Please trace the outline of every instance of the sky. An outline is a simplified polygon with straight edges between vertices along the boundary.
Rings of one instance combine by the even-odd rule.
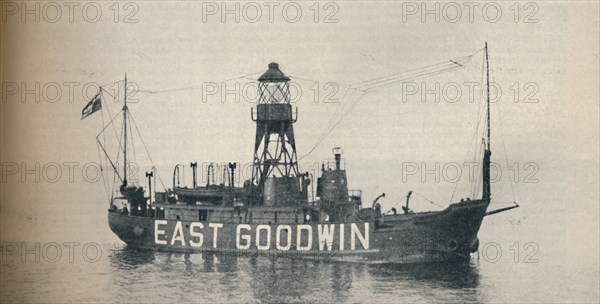
[[[237,2],[142,1],[125,3],[99,2],[78,2],[72,7],[62,2],[28,3],[31,13],[23,15],[22,3],[3,3],[1,56],[2,100],[0,113],[2,178],[0,208],[0,240],[79,240],[116,241],[106,222],[107,197],[101,181],[95,177],[99,155],[95,137],[109,119],[106,112],[80,120],[81,110],[96,92],[98,85],[122,80],[125,74],[136,89],[130,98],[130,110],[167,188],[171,187],[172,166],[192,162],[251,162],[255,127],[250,117],[252,84],[271,62],[277,62],[302,94],[297,96],[298,119],[295,128],[299,156],[314,150],[300,161],[302,171],[315,170],[322,160],[331,157],[331,147],[343,147],[350,187],[364,190],[365,205],[384,191],[383,209],[394,207],[411,189],[443,207],[449,204],[455,187],[450,172],[454,165],[475,160],[482,129],[475,133],[481,108],[483,48],[488,41],[490,60],[490,80],[502,91],[491,107],[493,160],[498,162],[504,172],[492,189],[497,202],[521,201],[523,207],[509,217],[557,220],[565,226],[557,230],[573,242],[598,240],[599,52],[598,2],[502,2],[466,4],[438,3],[423,7],[421,2],[289,2],[259,3]],[[472,55],[464,68],[427,78],[409,79],[372,91],[359,98],[345,95],[350,86],[379,77],[400,73]],[[469,185],[459,182],[454,199],[470,196]],[[209,89],[224,82],[233,93],[222,98],[220,87],[214,95]],[[116,114],[121,106],[106,98],[103,109]],[[337,114],[344,116],[319,144],[319,140]],[[415,210],[439,209],[423,200],[414,203]],[[151,169],[140,153],[140,174]],[[591,243],[597,257],[598,241]],[[423,9],[433,9],[434,13],[422,14]]]

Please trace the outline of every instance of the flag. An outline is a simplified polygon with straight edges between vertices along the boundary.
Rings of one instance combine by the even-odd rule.
[[[83,119],[98,111],[102,109],[101,99],[100,97],[100,93],[99,93],[83,108],[82,112],[82,116],[81,119]]]

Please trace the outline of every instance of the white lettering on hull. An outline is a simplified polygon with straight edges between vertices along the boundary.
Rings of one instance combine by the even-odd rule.
[[[335,225],[331,224],[332,225],[318,225],[319,250],[323,251],[326,244],[327,250],[331,251],[333,246],[334,239]]]
[[[173,237],[172,236],[170,244],[174,246],[175,242],[179,241],[181,246],[185,246],[185,239],[181,222],[177,222],[175,226]]]
[[[339,250],[342,251],[344,250],[344,246],[345,242],[344,235],[345,228],[343,227],[345,226],[344,224],[340,224],[340,237],[339,246]]]
[[[198,222],[194,222],[190,224],[190,234],[192,238],[196,238],[198,239],[197,243],[192,240],[189,241],[189,245],[193,247],[201,247],[203,244],[203,235],[200,231],[196,232],[195,228],[197,228],[200,230],[204,228],[203,224]]]
[[[155,220],[154,231],[155,240],[155,244],[162,245],[166,245],[168,241],[164,240],[160,240],[159,237],[161,235],[165,235],[165,231],[160,229],[159,228],[160,225],[167,225],[168,223],[168,221],[164,220]]]
[[[363,236],[360,231],[358,227],[355,223],[351,223],[351,250],[355,250],[356,246],[355,242],[356,238],[358,238],[363,248],[368,249],[369,247],[369,240],[368,236],[369,232],[369,228],[368,224],[365,223],[364,228],[365,233]]]
[[[256,246],[258,250],[269,250],[271,245],[271,227],[268,225],[258,225],[256,228],[256,238],[255,236],[256,242]],[[266,239],[267,240],[264,240],[266,244],[265,245],[261,245],[261,231],[265,231]]]
[[[297,230],[296,249],[299,251],[307,251],[312,249],[312,227],[309,225],[297,225]],[[305,246],[302,245],[303,241],[303,231],[307,231],[307,245]]]
[[[283,251],[287,251],[291,248],[292,240],[292,236],[291,231],[292,229],[290,225],[279,225],[276,230],[276,246],[277,250]],[[282,230],[286,235],[286,245],[284,246],[281,245],[281,234]]]
[[[245,250],[250,248],[251,242],[251,236],[249,235],[241,235],[242,228],[244,230],[251,230],[251,226],[246,224],[241,224],[237,226],[236,231],[236,248],[239,249]],[[241,244],[241,240],[242,240],[246,241],[244,245]]]
[[[210,246],[214,249],[226,249],[249,250],[254,249],[262,251],[274,250],[283,251],[295,250],[300,251],[343,251],[347,248],[352,251],[370,248],[370,228],[369,223],[330,224],[268,225],[264,224],[254,225],[245,224],[227,225],[219,223],[184,222],[178,221],[154,220],[154,244],[159,245],[167,245],[179,247],[201,248],[205,246]],[[349,234],[349,238],[344,237]]]
[[[219,223],[209,223],[209,227],[213,228],[213,248],[217,248],[218,236],[218,229],[223,227],[223,224]]]

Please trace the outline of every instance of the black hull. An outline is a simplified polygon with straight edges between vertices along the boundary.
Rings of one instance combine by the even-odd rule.
[[[478,246],[477,235],[487,208],[489,204],[489,200],[474,200],[453,204],[442,211],[389,216],[384,216],[381,222],[327,223],[310,223],[285,226],[292,228],[290,234],[295,236],[296,229],[305,228],[298,235],[298,248],[291,236],[287,241],[293,245],[282,248],[285,242],[276,240],[275,232],[280,232],[277,224],[255,224],[247,225],[246,235],[240,236],[239,224],[220,224],[217,235],[204,229],[203,244],[193,247],[188,230],[191,225],[206,227],[213,224],[206,222],[176,221],[140,216],[135,216],[109,211],[108,219],[111,230],[130,247],[148,250],[179,252],[207,252],[232,255],[264,255],[297,257],[312,259],[376,263],[409,263],[462,260],[469,259],[471,253],[476,251]],[[337,234],[328,242],[319,243],[323,226],[337,226],[338,231],[346,229],[346,234],[339,239]],[[177,239],[178,234],[167,228],[177,224],[182,228],[181,239]],[[352,234],[352,246],[350,240],[350,226],[357,229],[356,239]],[[247,236],[247,248],[240,247]],[[360,242],[359,236],[364,236],[364,242]],[[269,235],[259,234],[266,231]],[[154,235],[158,231],[160,235]]]

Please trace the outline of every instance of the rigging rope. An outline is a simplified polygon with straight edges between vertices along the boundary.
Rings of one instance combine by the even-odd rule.
[[[124,82],[124,80],[116,80],[118,81],[108,82],[110,83],[105,83],[101,85],[99,85],[99,87],[103,87],[115,84],[122,82]]]
[[[335,113],[331,116],[329,121],[326,126],[325,131],[320,135],[315,144],[307,153],[301,156],[298,160],[299,161],[310,155],[356,106],[366,94],[376,91],[376,89],[409,80],[428,77],[446,72],[464,68],[472,57],[483,50],[483,48],[472,54],[456,59],[442,62],[411,70],[407,72],[396,73],[360,82],[354,85],[350,85],[347,91],[352,90],[348,97],[347,92],[341,100],[340,101],[341,106],[339,106]],[[352,101],[347,108],[347,101],[351,99],[355,91],[361,91],[362,93],[356,100]]]
[[[439,205],[427,198],[421,194],[415,191],[413,191],[413,194],[415,194],[426,200],[428,202],[438,207],[442,208],[443,207]]]
[[[386,213],[386,214],[391,212],[395,207],[397,207],[398,204],[404,201],[405,201],[408,196],[408,194],[406,195],[393,206],[392,207],[391,209],[384,213]]]
[[[482,182],[483,178],[482,173],[483,168],[481,168],[475,172],[475,175],[473,183],[472,192],[471,196],[474,198],[479,191],[481,185],[482,187]],[[486,146],[485,143],[484,139],[482,137],[482,141],[478,153],[474,154],[473,163],[478,163],[480,162],[478,161],[482,159],[483,150],[484,151]]]
[[[365,85],[371,82],[376,82],[382,79],[395,77],[399,75],[405,74],[421,70],[424,70],[435,67],[435,66],[443,64],[447,64],[446,60],[443,62],[437,63],[413,69],[401,72],[395,73],[390,74],[372,79],[367,80],[359,82],[354,85],[358,86]],[[480,51],[484,49],[482,47],[482,49],[470,55],[463,57],[451,62],[453,62],[457,64],[456,61],[461,61],[466,58],[470,58],[472,56],[476,54]]]
[[[131,136],[130,139],[131,147],[130,151],[133,151],[133,162],[138,168],[139,170],[139,164],[137,164],[137,158],[134,140],[134,136]],[[130,113],[128,116],[128,125],[130,134],[134,135],[133,134],[133,130],[131,125],[132,123],[131,122]],[[132,175],[132,180],[137,180],[137,177],[133,176]],[[135,172],[131,172],[131,170],[127,170],[134,174],[137,172],[133,171]],[[129,164],[125,164],[127,167],[129,169]],[[132,163],[130,159],[128,163]]]
[[[399,77],[406,77],[410,75],[423,73],[434,72],[442,70],[448,67],[464,67],[470,60],[474,55],[482,50],[478,50],[478,51],[470,55],[465,56],[454,60],[450,60],[414,69],[397,73],[395,73],[373,79],[360,82],[354,85],[360,87],[366,87],[374,85],[378,83],[385,82],[396,79]]]
[[[496,107],[497,116],[499,117],[499,121],[500,131],[505,158],[507,169],[508,170],[510,170],[508,156],[506,148],[506,143],[504,138],[503,127],[502,118],[502,114],[499,107]],[[513,177],[509,177],[512,196],[513,197],[513,201],[516,201],[516,197],[514,189],[514,182],[512,178]]]
[[[136,91],[146,93],[153,94],[168,93],[172,92],[188,90],[196,89],[200,89],[196,86],[188,86],[190,87],[185,87],[173,89],[161,90],[157,91],[149,90],[144,90],[140,89]]]
[[[112,117],[110,122],[106,125],[105,126],[96,137],[96,138],[99,142],[99,136],[103,134],[108,127],[108,126],[112,124],[115,132],[115,138],[120,136],[116,133],[116,129],[114,128],[114,124],[113,122],[116,117],[119,116],[122,111],[120,111]],[[121,145],[119,143],[119,149],[121,152],[122,148]]]
[[[120,180],[121,178],[117,168],[110,158],[107,151],[106,152],[105,146],[107,146],[105,132],[109,125],[111,126],[115,134],[115,138],[119,138],[114,122],[115,118],[120,115],[121,111],[120,111],[112,117],[108,124],[104,124],[104,111],[102,111],[102,119],[104,127],[96,137],[97,143],[104,153],[105,155],[105,165],[109,161],[115,172],[115,173]],[[106,108],[107,113],[109,118],[111,117],[110,108],[107,106],[103,106],[102,109]],[[104,93],[106,93],[110,96],[114,98],[114,96],[101,88],[101,99]],[[106,184],[107,192],[110,183],[106,175]],[[119,151],[123,149],[121,145],[121,141],[119,139],[119,148],[118,146]],[[104,146],[100,140],[100,135],[103,135]],[[118,83],[122,81],[118,81],[113,83]],[[117,156],[117,163],[118,161],[118,154]]]
[[[312,79],[305,78],[293,75],[287,75],[292,79],[297,79],[309,82],[323,84],[334,84],[343,87],[349,87],[347,88],[353,87],[353,85],[341,83],[339,82],[325,82]]]
[[[110,201],[109,189],[108,184],[108,177],[104,175],[103,164],[100,164],[100,167],[103,185],[104,186],[106,195],[108,200]],[[102,161],[103,158],[100,150],[100,146],[98,144],[97,146],[97,150],[99,158]]]
[[[358,103],[362,97],[367,93],[363,92],[362,93],[352,104],[351,104],[349,109],[344,113],[342,115],[339,119],[320,136],[316,143],[309,151],[309,152],[301,156],[298,160],[299,161],[303,159],[307,156],[311,154],[325,139],[341,122],[352,110]],[[352,95],[356,91],[353,91]]]
[[[109,183],[108,178],[109,177],[104,174],[104,167],[108,167],[106,159],[102,157],[101,153],[100,152],[100,148],[101,144],[97,143],[97,148],[99,156],[99,159],[101,162],[100,167],[103,184],[107,197],[107,198],[110,202],[109,187]],[[104,128],[105,124],[104,115],[105,115],[104,111],[101,111],[102,121],[102,125]],[[102,101],[103,95],[103,91],[101,86],[100,89],[100,97]],[[103,140],[106,145],[106,137],[104,133],[103,134]],[[102,162],[103,158],[105,162]]]
[[[121,129],[121,133],[120,134],[118,144],[119,142],[119,147],[123,146],[121,144],[121,143],[124,137],[124,132],[123,132],[125,128],[123,127],[125,122],[124,120],[120,129]],[[123,175],[121,181],[123,181],[127,179],[126,172],[123,172]],[[121,153],[117,153],[117,155],[116,162],[118,166],[118,164],[119,158]],[[123,150],[124,152],[124,147]],[[118,171],[117,169],[116,171]]]
[[[370,83],[359,85],[356,86],[366,91],[371,91],[375,89],[411,79],[416,79],[422,77],[427,77],[439,74],[448,71],[464,68],[469,61],[470,60],[465,60],[462,65],[453,63],[449,64],[444,64],[436,69],[427,69],[417,70],[411,73],[406,73],[396,74],[395,76],[384,79]],[[470,59],[470,55],[465,58]]]
[[[503,144],[503,148],[505,156],[506,166],[507,164],[507,170],[510,170],[508,156],[506,148],[506,143],[505,143],[503,131],[502,126],[502,117],[500,112],[498,109],[498,115],[500,119],[500,126],[501,136]],[[513,201],[516,201],[516,197],[514,187],[514,182],[512,178],[510,177],[509,176],[511,190],[513,198]]]
[[[147,93],[152,94],[169,93],[179,91],[194,90],[198,90],[204,88],[201,86],[197,86],[197,85],[178,88],[161,90],[150,90],[139,85],[138,85],[140,89],[137,90],[137,92]],[[255,72],[235,77],[230,78],[217,82],[211,81],[211,83],[225,83],[233,80],[240,79],[249,79],[254,81],[257,79],[248,78],[249,76],[254,75],[261,73],[263,72],[261,71],[257,71],[259,72]]]
[[[416,194],[429,203],[434,205],[440,208],[443,208],[443,206],[441,206],[430,200],[419,193],[413,190],[412,193],[412,194]],[[402,202],[403,202],[408,198],[409,194],[407,194],[400,200],[399,200],[391,209],[384,213],[388,213],[390,212]]]
[[[476,122],[477,121],[475,129],[474,129],[472,137],[465,155],[464,159],[466,159],[470,152],[474,144],[476,139],[479,132],[480,124],[483,118],[484,108],[481,107],[482,102],[482,94],[479,94],[480,98],[478,103],[477,116]],[[485,72],[483,68],[485,63],[485,56],[482,56],[482,61],[480,79],[480,88],[483,84],[483,76]],[[455,184],[449,203],[452,203],[460,180]],[[475,185],[478,181],[479,170],[478,170],[473,182]],[[474,151],[474,158],[473,162],[476,162],[475,158],[478,152]],[[480,49],[480,50],[473,54],[474,55],[484,50],[484,48]]]
[[[154,162],[152,158],[145,142],[141,134],[133,116],[130,111],[129,116],[131,119],[132,123],[135,127],[137,133],[142,143],[148,157],[151,163],[154,164]],[[164,190],[166,190],[167,189],[164,184],[163,180],[158,176],[158,172],[157,174],[157,178],[158,177],[160,182],[162,185]]]

